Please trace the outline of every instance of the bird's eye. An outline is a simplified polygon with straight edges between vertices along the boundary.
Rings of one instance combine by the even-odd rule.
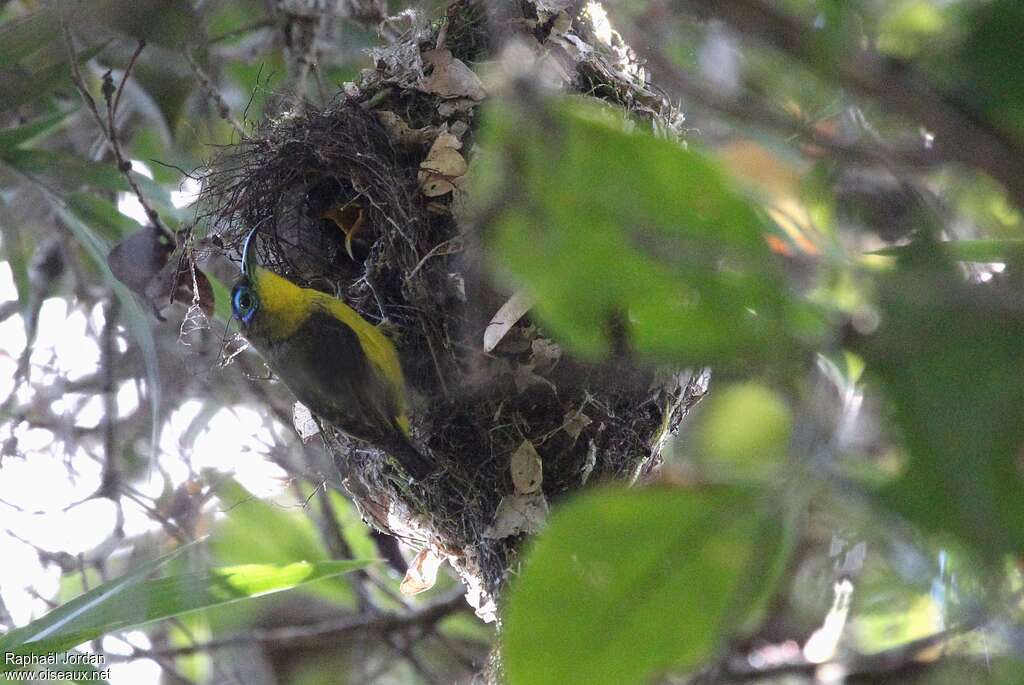
[[[232,298],[233,315],[247,325],[250,322],[258,307],[258,299],[254,291],[249,287],[245,285],[240,285],[235,288]]]

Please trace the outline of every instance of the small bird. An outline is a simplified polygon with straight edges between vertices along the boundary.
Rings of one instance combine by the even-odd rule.
[[[382,448],[397,460],[414,479],[422,479],[434,471],[433,464],[410,442],[410,425],[406,410],[406,388],[400,362],[394,345],[383,333],[340,299],[313,289],[303,288],[274,273],[255,264],[250,248],[255,229],[246,237],[242,253],[242,276],[231,291],[232,314],[240,323],[243,335],[262,355],[272,370],[309,410],[352,437]]]

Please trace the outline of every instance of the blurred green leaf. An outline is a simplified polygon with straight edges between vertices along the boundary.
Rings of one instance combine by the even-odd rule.
[[[955,655],[950,657],[946,663],[936,664],[922,679],[913,681],[922,685],[1018,685],[1024,681],[1024,664],[1014,658],[994,657],[983,647],[974,654],[958,659]]]
[[[1024,345],[1024,320],[1018,296],[993,286],[965,285],[935,243],[920,242],[902,254],[896,271],[880,281],[878,294],[881,324],[877,332],[860,343],[870,373],[880,381],[892,406],[893,417],[911,454],[910,462],[901,478],[883,492],[888,504],[926,529],[951,532],[992,562],[1003,554],[1024,552],[1024,503],[1019,455],[1024,444]]]
[[[204,30],[201,20],[191,3],[186,0],[76,0],[42,7],[33,13],[6,23],[0,27],[0,67],[10,66],[40,50],[64,41],[62,26],[66,24],[74,33],[91,35],[99,27],[106,27],[133,38],[180,51],[187,43],[204,44]]]
[[[75,113],[76,109],[58,112],[40,117],[27,123],[0,131],[0,149],[12,148],[35,140],[56,130],[58,126],[66,120],[68,116]]]
[[[13,279],[19,302],[20,311],[23,317],[28,340],[35,338],[32,332],[33,324],[31,312],[33,301],[33,295],[30,279],[29,268],[33,247],[30,240],[28,231],[18,223],[4,199],[0,194],[0,233],[2,240],[3,257],[12,271]]]
[[[260,61],[231,61],[224,66],[224,76],[241,91],[252,94],[251,100],[242,111],[237,112],[239,119],[243,118],[249,122],[258,121],[267,115],[267,105],[273,102],[273,93],[287,84],[287,70],[281,51],[276,51]]]
[[[53,9],[46,9],[0,24],[0,69],[13,66],[22,59],[41,49],[60,36],[60,13]]]
[[[585,683],[589,685],[643,683],[671,668],[689,669],[709,657],[730,632],[730,620],[738,621],[736,599],[747,576],[760,523],[752,491],[721,487],[693,491],[649,490],[596,492],[577,498],[557,511],[529,554],[522,573],[510,592],[503,638],[503,654],[509,682],[513,685]],[[759,574],[762,583],[772,574]]]
[[[82,184],[100,188],[124,192],[129,192],[131,188],[124,177],[114,164],[90,161],[67,153],[24,149],[0,150],[0,161],[28,175],[41,175],[58,181],[70,190],[75,190]],[[147,198],[166,207],[173,207],[167,189],[136,172],[133,177]]]
[[[622,123],[599,110],[559,102],[533,108],[529,113],[508,104],[491,108],[481,145],[489,151],[474,168],[479,214],[493,219],[486,237],[494,266],[527,286],[542,321],[585,356],[593,358],[609,353],[623,333],[631,348],[649,358],[674,363],[708,363],[749,369],[750,362],[794,357],[802,349],[799,338],[817,334],[817,318],[790,295],[762,234],[765,224],[758,212],[730,187],[725,176],[700,153],[664,139],[624,132]]]
[[[202,47],[205,43],[205,31],[200,17],[189,0],[93,0],[94,7],[89,14],[96,13],[96,20],[119,32],[170,50],[181,51],[188,45]]]
[[[264,563],[285,563],[295,561],[322,561],[328,558],[317,529],[310,517],[311,511],[303,507],[285,508],[260,500],[235,481],[229,480],[218,487],[218,497],[222,503],[226,516],[217,526],[210,539],[210,545],[220,563],[238,563],[243,560]],[[332,582],[318,584],[309,590],[336,603],[349,604],[352,600],[351,588],[342,578]]]
[[[102,238],[104,248],[108,253],[115,244],[124,238],[138,231],[141,227],[137,221],[121,213],[111,201],[105,198],[94,194],[82,192],[71,192],[66,197],[67,204],[84,222],[97,231],[98,237]]]
[[[363,520],[358,510],[352,502],[335,489],[329,489],[326,494],[330,499],[339,525],[346,543],[352,551],[353,555],[366,558],[379,556],[379,551],[377,545],[370,536],[370,528]],[[317,487],[311,483],[310,487]]]
[[[1018,0],[997,0],[971,6],[971,15],[965,23],[971,30],[957,61],[963,73],[961,79],[962,96],[993,121],[1013,131],[1019,139],[1024,139],[1024,71],[1020,67],[1024,60],[1024,4]]]
[[[928,0],[900,0],[888,3],[879,19],[877,45],[879,50],[892,56],[907,59],[914,57],[929,45],[930,41],[946,27],[946,19],[938,6]]]
[[[0,638],[0,652],[6,653],[15,652],[19,646],[50,639],[57,634],[64,633],[69,625],[90,608],[110,601],[143,581],[145,577],[174,559],[192,545],[187,544],[159,557],[140,564],[122,576],[97,587],[26,625],[9,631]],[[5,663],[0,662],[0,672],[4,672]]]
[[[4,651],[20,654],[36,654],[59,653],[84,642],[114,631],[291,588],[317,580],[333,577],[363,568],[374,562],[366,560],[343,560],[345,561],[299,562],[287,564],[252,564],[219,568],[120,585],[112,592],[106,584],[50,612],[40,622],[47,621],[47,630],[32,631],[37,622],[27,625],[14,641],[3,640],[0,645]],[[10,666],[0,666],[7,671]]]
[[[154,174],[155,181],[161,184],[178,186],[182,179],[182,173],[179,169],[190,170],[200,166],[200,162],[181,146],[181,141],[168,141],[162,133],[162,128],[156,125],[137,128],[128,145],[131,157],[146,162]]]
[[[0,113],[18,108],[51,94],[61,85],[71,87],[71,65],[66,57],[44,65],[27,68],[15,66],[0,66]],[[78,56],[80,63],[96,57],[106,46],[106,42],[82,51]]]
[[[766,479],[778,475],[785,461],[792,424],[792,417],[789,407],[779,395],[763,385],[750,382],[728,386],[714,391],[700,411],[700,421],[696,426],[700,451],[696,458],[715,480]]]
[[[211,273],[207,274],[210,285],[214,295],[214,312],[218,320],[226,323],[231,321],[233,315],[230,300],[230,287],[224,283]]]
[[[1005,262],[1020,259],[1024,254],[1024,239],[977,239],[948,241],[940,243],[942,250],[955,260],[973,262]],[[870,253],[874,255],[891,256],[897,256],[917,247],[913,245],[903,245],[887,247]]]

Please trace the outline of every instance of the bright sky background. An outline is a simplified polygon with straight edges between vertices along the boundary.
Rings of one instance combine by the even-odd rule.
[[[48,611],[46,603],[33,595],[56,598],[60,573],[56,566],[42,566],[32,545],[51,552],[85,553],[103,542],[114,529],[116,510],[108,499],[86,499],[99,488],[103,465],[81,448],[68,453],[50,430],[30,429],[23,424],[15,428],[19,455],[3,457],[0,485],[0,596],[17,625],[22,625]],[[245,407],[224,407],[215,414],[189,447],[181,445],[181,436],[201,408],[200,402],[190,401],[177,408],[165,424],[160,443],[159,462],[173,489],[207,466],[229,472],[249,490],[265,497],[279,491],[287,476],[279,467],[257,456],[267,454],[274,440],[259,412]],[[59,377],[75,379],[95,372],[101,356],[95,336],[103,328],[103,311],[99,305],[90,310],[72,301],[52,297],[43,302],[39,315],[38,332],[30,362],[33,382],[44,384]],[[31,399],[31,387],[14,388],[17,362],[27,342],[21,315],[14,315],[0,323],[0,403],[15,391],[20,404]],[[52,409],[76,417],[77,426],[95,426],[102,420],[103,402],[98,396],[86,401],[82,395],[67,394],[53,402]],[[151,660],[109,665],[113,685],[145,685],[159,681],[160,667]],[[131,537],[160,527],[137,505],[124,499],[125,533]],[[116,393],[119,414],[130,413],[141,402],[136,382],[123,383]],[[8,264],[0,261],[0,302],[18,299],[12,273]],[[177,206],[186,206],[196,199],[199,184],[186,179],[181,190],[171,195]],[[134,196],[121,196],[117,207],[125,214],[143,223],[145,214]],[[156,498],[166,485],[157,468],[148,483],[135,484],[143,494]],[[120,639],[105,638],[103,647],[112,653],[131,653]],[[144,632],[131,632],[128,639],[138,647],[150,647]],[[133,168],[149,175],[144,163],[133,160]]]

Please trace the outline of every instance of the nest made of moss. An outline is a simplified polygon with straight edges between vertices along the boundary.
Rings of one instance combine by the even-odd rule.
[[[634,480],[657,466],[663,441],[706,390],[707,374],[656,374],[614,365],[588,365],[572,357],[525,315],[505,331],[496,347],[484,350],[484,330],[509,296],[493,287],[474,248],[476,235],[458,221],[453,208],[464,194],[464,162],[471,148],[478,97],[423,87],[441,69],[470,68],[443,45],[447,26],[476,31],[483,21],[475,13],[460,24],[454,11],[480,11],[476,2],[453,4],[443,26],[391,46],[357,85],[350,83],[329,107],[267,121],[256,132],[216,160],[204,182],[204,197],[225,250],[236,258],[245,235],[255,227],[257,261],[301,285],[318,288],[342,298],[369,321],[382,324],[397,345],[410,389],[414,439],[441,468],[423,482],[412,482],[377,451],[326,427],[323,437],[340,468],[346,487],[368,521],[384,531],[415,538],[452,562],[469,585],[480,614],[493,617],[493,604],[523,538],[541,525],[548,503],[601,479]],[[577,88],[593,91],[595,78],[617,74],[594,52],[576,64]],[[607,91],[644,106],[641,116],[659,116],[650,90],[625,78]],[[490,44],[478,37],[459,35],[460,52],[478,55]],[[551,26],[550,18],[534,17],[535,25],[523,34],[538,42],[537,26]],[[662,124],[674,125],[675,110],[664,103]],[[401,73],[402,59],[409,63],[420,73]]]

